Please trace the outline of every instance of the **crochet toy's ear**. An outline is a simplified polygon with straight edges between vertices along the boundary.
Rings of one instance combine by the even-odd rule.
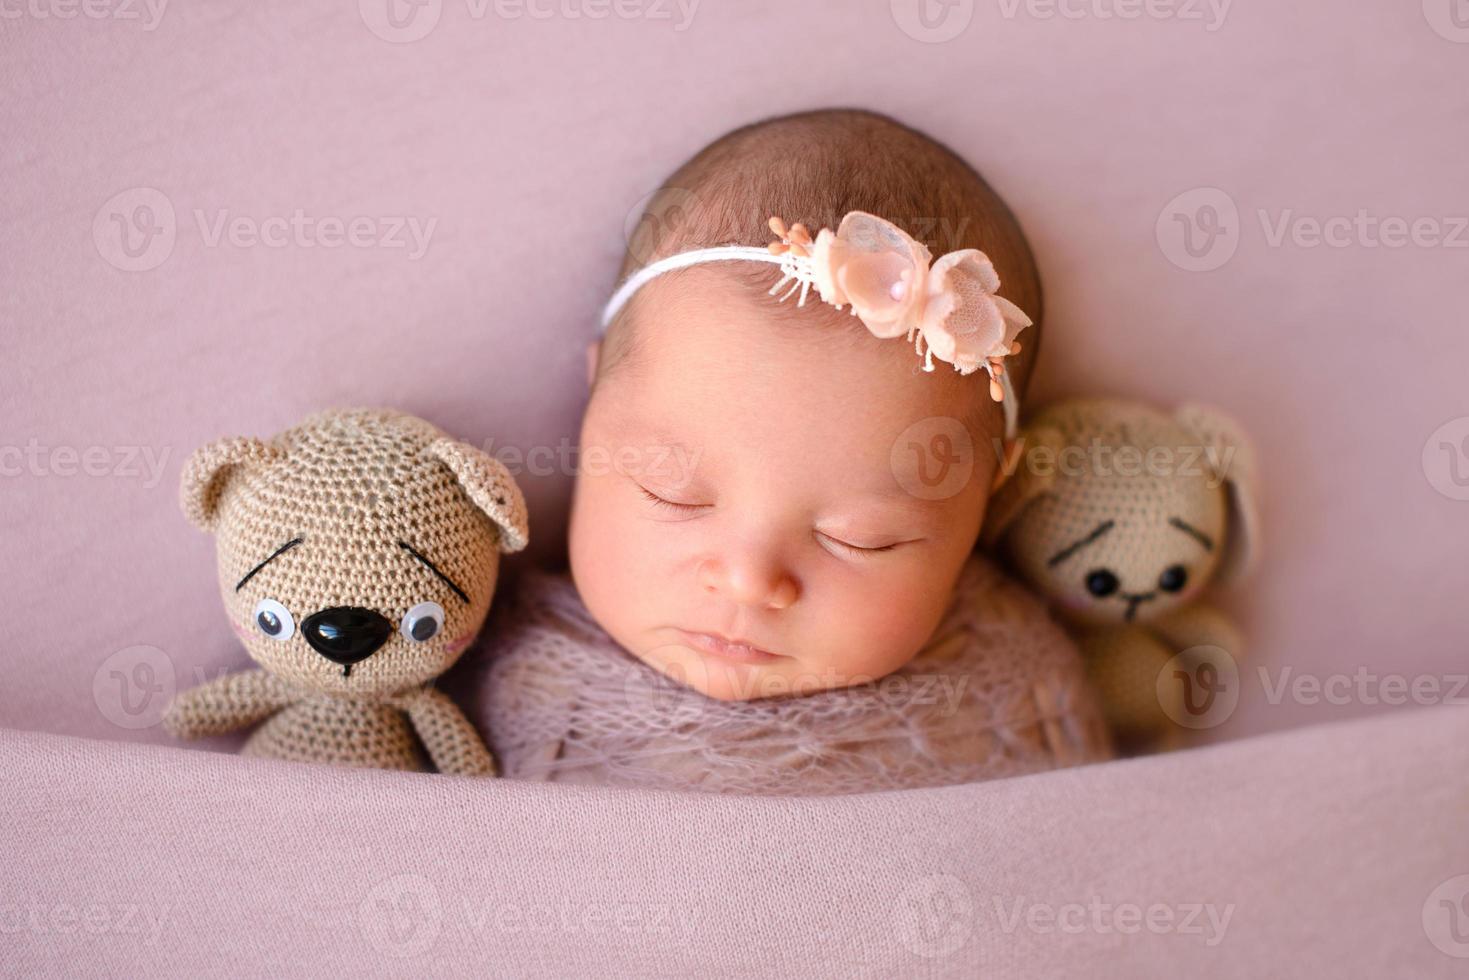
[[[1224,585],[1239,580],[1254,566],[1258,551],[1257,473],[1253,446],[1236,421],[1209,406],[1190,404],[1178,408],[1174,419],[1198,441],[1205,454],[1204,463],[1218,480],[1225,481],[1229,502],[1228,525],[1224,550],[1214,579]]]
[[[1013,525],[1031,504],[1052,491],[1056,484],[1060,453],[1065,445],[1065,438],[1054,427],[1037,425],[1025,429],[1019,438],[1014,461],[1015,471],[990,498],[981,535],[981,546],[988,551],[995,548]]]
[[[429,453],[443,462],[449,468],[471,500],[495,522],[501,531],[499,549],[503,553],[517,552],[528,544],[528,528],[527,509],[520,489],[506,467],[491,455],[470,445],[447,438],[439,438],[430,445]]]
[[[239,437],[219,440],[196,450],[182,470],[179,501],[187,519],[201,530],[213,532],[219,498],[237,467],[254,464],[266,464],[277,461],[283,455],[280,450],[255,437]]]

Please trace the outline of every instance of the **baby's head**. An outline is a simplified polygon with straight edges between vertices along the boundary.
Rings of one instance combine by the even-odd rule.
[[[588,353],[589,401],[581,432],[581,457],[570,526],[571,573],[590,613],[624,649],[663,672],[717,699],[742,699],[804,693],[877,679],[905,665],[928,641],[975,544],[995,474],[1004,421],[984,370],[962,375],[942,360],[930,372],[903,334],[881,340],[856,317],[812,297],[803,307],[767,294],[783,273],[775,264],[720,260],[663,273],[638,288]],[[815,229],[836,228],[849,211],[880,215],[929,247],[934,257],[961,249],[982,249],[1003,281],[1000,292],[1036,321],[1004,364],[1015,393],[1023,396],[1039,340],[1042,295],[1027,240],[1005,204],[970,167],[941,145],[884,117],[857,111],[822,111],[762,122],[733,132],[704,149],[669,178],[647,209],[664,220],[642,222],[624,263],[623,278],[664,257],[720,245],[766,246],[771,215]]]

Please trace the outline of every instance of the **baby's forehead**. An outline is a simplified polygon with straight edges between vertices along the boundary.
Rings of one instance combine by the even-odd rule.
[[[922,359],[903,338],[876,339],[847,314],[803,308],[797,316],[772,312],[773,299],[758,293],[718,292],[701,301],[691,288],[654,295],[660,302],[639,308],[628,325],[637,335],[607,384],[595,393],[628,422],[680,432],[707,421],[720,431],[743,425],[755,437],[814,440],[829,443],[891,441],[916,423],[927,422],[926,431],[954,433],[985,444],[1002,432],[1002,415],[980,374],[962,376],[943,363],[926,373]]]
[[[630,475],[650,477],[668,488],[737,486],[777,495],[793,491],[812,496],[856,498],[921,512],[961,493],[972,479],[987,481],[988,455],[994,451],[984,427],[958,412],[933,412],[930,407],[901,403],[888,405],[834,404],[798,391],[789,402],[773,397],[748,397],[734,390],[697,398],[685,387],[662,381],[654,371],[648,383],[609,389],[607,401],[597,409],[605,444],[583,448],[601,457],[585,461]]]
[[[835,407],[852,400],[867,414],[885,407],[907,404],[925,415],[943,414],[982,421],[989,405],[987,380],[978,373],[962,377],[949,364],[937,364],[927,372],[911,337],[876,338],[857,317],[819,302],[781,303],[767,291],[780,274],[757,269],[758,275],[713,265],[692,268],[659,277],[640,291],[616,327],[618,336],[607,340],[625,352],[625,359],[644,385],[676,385],[694,377],[706,382],[717,378],[738,390],[778,381],[791,391],[810,391],[821,397],[837,392]]]

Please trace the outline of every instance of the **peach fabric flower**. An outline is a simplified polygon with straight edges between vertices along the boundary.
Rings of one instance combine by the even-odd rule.
[[[1000,281],[991,261],[977,249],[952,251],[933,263],[929,249],[893,224],[868,213],[855,211],[846,214],[835,232],[823,228],[813,241],[802,225],[793,226],[788,233],[780,218],[772,218],[769,225],[783,240],[770,246],[772,253],[787,255],[786,282],[793,279],[815,288],[823,301],[840,309],[847,306],[879,339],[907,335],[921,354],[926,343],[925,370],[933,370],[933,357],[950,363],[963,375],[985,367],[991,377],[991,392],[997,402],[1003,398],[1000,376],[1004,373],[1004,358],[1019,351],[1016,336],[1033,322],[1011,301],[997,295]]]
[[[928,279],[928,300],[921,318],[920,329],[934,357],[951,363],[963,374],[970,373],[987,363],[1010,355],[1018,333],[1032,324],[1030,318],[1011,302],[995,294],[1000,282],[991,262],[984,253],[972,248],[946,254],[932,267]]]
[[[848,305],[876,337],[889,338],[909,333],[926,300],[924,285],[931,257],[929,250],[893,224],[864,212],[849,212],[835,233],[823,228],[812,250],[812,278],[823,300],[838,307]]]

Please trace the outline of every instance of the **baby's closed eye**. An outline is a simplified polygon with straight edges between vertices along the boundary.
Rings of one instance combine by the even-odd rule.
[[[812,526],[811,538],[826,551],[838,557],[867,558],[887,553],[927,540],[925,535],[913,532],[911,528],[898,531],[892,529],[873,531],[872,527],[881,527],[882,522],[868,519],[861,522],[840,522],[835,526]],[[653,489],[634,479],[633,485],[640,496],[655,510],[684,520],[712,513],[716,508],[716,504],[702,497],[685,496],[663,488]]]
[[[855,554],[860,556],[873,555],[892,551],[905,544],[914,543],[910,541],[896,541],[881,545],[867,545],[854,543],[822,531],[818,530],[814,532],[819,542],[828,546],[829,550],[833,546],[844,554]]]
[[[649,489],[641,484],[635,483],[635,485],[643,497],[657,508],[670,510],[682,513],[690,513],[699,511],[713,506],[707,503],[692,503],[674,499]]]

